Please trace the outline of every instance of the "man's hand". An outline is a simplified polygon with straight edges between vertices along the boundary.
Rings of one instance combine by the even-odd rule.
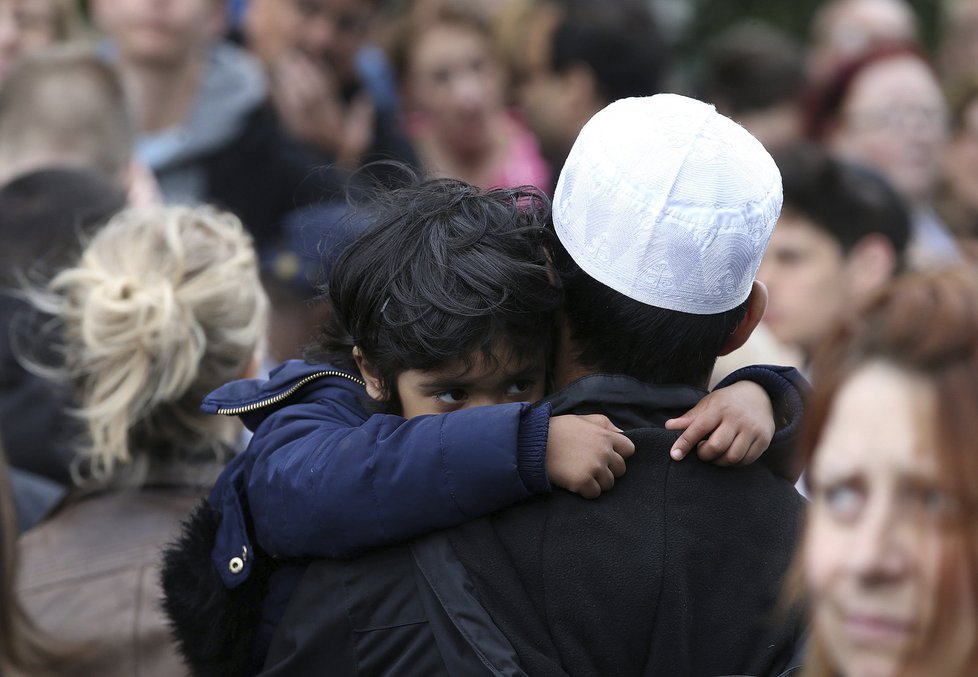
[[[633,455],[635,450],[633,442],[626,437],[604,415],[563,415],[551,417],[546,455],[546,468],[550,482],[555,485],[579,494],[585,498],[595,498],[614,487],[615,479],[625,474],[625,460]]]
[[[673,446],[670,454],[674,460],[681,460],[696,446],[699,458],[705,461],[712,461],[719,465],[748,465],[757,460],[767,448],[775,432],[775,424],[772,403],[765,390],[759,385],[750,381],[739,381],[729,386],[716,390],[705,397],[692,409],[681,417],[666,421],[665,427],[670,430],[686,430]]]
[[[290,53],[279,59],[272,75],[272,98],[279,116],[290,134],[332,156],[341,167],[355,169],[372,142],[375,111],[373,102],[364,91],[348,105],[343,101],[335,75],[324,66],[317,65],[300,53]]]

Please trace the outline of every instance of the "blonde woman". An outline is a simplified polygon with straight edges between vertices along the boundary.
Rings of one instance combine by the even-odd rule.
[[[231,419],[203,415],[197,408],[204,395],[221,384],[250,373],[265,328],[266,306],[251,240],[235,217],[206,208],[175,207],[121,212],[93,237],[75,266],[65,269],[32,298],[40,310],[52,316],[63,341],[61,374],[74,384],[77,395],[75,412],[87,431],[74,470],[78,488],[47,520],[23,537],[20,591],[25,607],[42,628],[66,640],[98,644],[91,660],[71,666],[70,675],[178,675],[184,673],[158,605],[158,553],[232,452],[239,430]]]

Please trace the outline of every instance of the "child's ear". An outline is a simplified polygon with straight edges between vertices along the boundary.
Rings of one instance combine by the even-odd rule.
[[[372,366],[364,357],[358,346],[354,346],[352,352],[354,360],[366,384],[366,389],[369,396],[374,399],[382,402],[387,400],[385,395],[381,380]]]

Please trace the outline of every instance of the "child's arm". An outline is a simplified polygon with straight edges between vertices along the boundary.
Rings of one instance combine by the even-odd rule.
[[[603,417],[550,417],[549,405],[506,404],[409,419],[381,414],[351,420],[349,410],[333,399],[284,407],[260,425],[246,454],[256,455],[245,486],[256,538],[265,551],[277,556],[348,557],[367,547],[391,544],[493,512],[534,494],[550,491],[549,473],[554,483],[586,495],[596,495],[624,471],[624,459],[635,447]],[[551,434],[564,445],[571,438],[574,444],[563,457],[547,454]]]
[[[801,419],[804,410],[803,399],[808,389],[807,381],[792,367],[752,366],[735,371],[721,382],[714,391],[683,416],[666,422],[666,429],[685,429],[671,451],[673,459],[681,460],[695,447],[700,459],[724,465],[749,464],[760,458],[776,473],[793,481],[797,480],[798,470],[793,458]]]

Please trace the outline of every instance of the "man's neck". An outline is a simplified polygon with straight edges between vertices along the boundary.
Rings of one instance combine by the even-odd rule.
[[[581,378],[598,372],[594,370],[587,368],[579,364],[574,356],[564,355],[558,355],[555,364],[553,377],[555,389],[560,389]]]
[[[135,97],[135,103],[137,108],[138,132],[142,134],[149,134],[161,131],[178,125],[184,121],[194,101],[199,83],[203,74],[204,62],[202,55],[194,55],[187,58],[172,67],[165,68],[155,65],[124,61],[121,65],[122,74],[127,86]]]

